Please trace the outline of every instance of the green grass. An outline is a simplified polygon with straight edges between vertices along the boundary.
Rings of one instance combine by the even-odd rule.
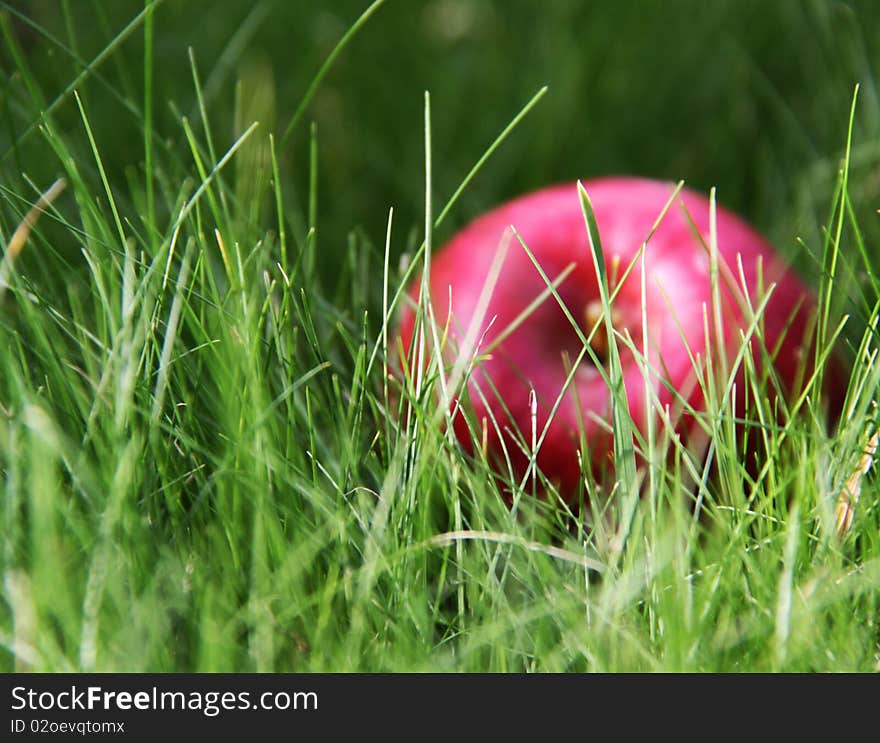
[[[868,50],[880,34],[869,5],[713,3],[620,3],[621,9],[585,11],[580,3],[553,3],[536,26],[534,4],[475,2],[296,4],[230,3],[230,18],[199,26],[199,3],[1,3],[0,237],[5,253],[0,301],[0,470],[3,480],[0,670],[81,671],[873,671],[880,660],[880,493],[875,472],[864,476],[851,528],[840,539],[834,509],[877,424],[878,359],[880,110]],[[581,515],[535,493],[543,472],[514,483],[514,508],[501,497],[496,469],[480,453],[469,457],[447,431],[448,408],[475,361],[438,368],[441,326],[420,307],[427,364],[412,378],[401,372],[394,330],[405,287],[455,227],[502,198],[551,182],[615,171],[661,176],[709,188],[770,234],[820,296],[817,355],[837,347],[852,369],[845,415],[826,426],[820,373],[788,411],[773,411],[754,360],[760,353],[760,298],[754,298],[751,345],[705,374],[707,451],[688,449],[661,423],[635,442],[647,467],[635,467],[625,414],[616,419],[615,463],[595,513]],[[744,453],[731,413],[731,370],[744,366],[757,460]],[[42,193],[60,176],[68,185],[45,209],[23,245],[12,237]],[[593,232],[594,259],[602,265],[600,238]],[[559,299],[550,280],[544,301]]]

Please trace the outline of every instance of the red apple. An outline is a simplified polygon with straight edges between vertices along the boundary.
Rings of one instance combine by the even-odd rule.
[[[758,334],[752,345],[757,359],[761,343],[775,355],[774,365],[783,390],[789,395],[798,392],[813,353],[809,336],[817,302],[812,292],[792,273],[767,241],[734,214],[716,207],[716,237],[722,278],[718,281],[723,340],[715,332],[710,273],[710,200],[699,194],[682,189],[650,238],[644,253],[644,310],[639,252],[675,189],[674,184],[622,176],[584,183],[594,210],[612,291],[631,262],[637,263],[618,289],[611,318],[616,332],[630,335],[637,352],[618,342],[629,412],[635,427],[644,434],[651,414],[659,426],[672,424],[684,437],[694,430],[696,418],[686,410],[700,411],[705,404],[695,368],[711,358],[717,366],[722,343],[731,366],[751,321],[744,309],[739,265],[754,309],[774,283]],[[592,345],[601,365],[605,351],[599,287],[576,183],[548,188],[516,199],[474,220],[434,255],[430,268],[430,295],[437,326],[448,329],[443,351],[447,370],[464,354],[469,358],[490,347],[492,352],[471,373],[467,381],[471,427],[457,410],[453,426],[462,445],[471,452],[484,436],[486,450],[502,471],[509,458],[519,479],[526,471],[533,429],[539,437],[567,378],[566,358],[574,362],[584,345],[554,297],[550,296],[507,337],[504,331],[548,286],[515,237],[509,244],[484,312],[477,306],[506,230],[512,225],[551,281],[575,264],[558,288],[559,295],[586,336],[599,321]],[[609,387],[599,368],[586,355],[551,422],[537,456],[537,466],[566,499],[574,497],[583,474],[578,455],[582,438],[586,442],[585,468],[597,477],[609,466],[612,443]],[[399,335],[414,364],[414,312],[404,309]],[[745,385],[742,371],[737,380],[738,413],[742,413]],[[421,282],[414,282],[408,294],[416,302]],[[669,405],[670,419],[656,413]]]

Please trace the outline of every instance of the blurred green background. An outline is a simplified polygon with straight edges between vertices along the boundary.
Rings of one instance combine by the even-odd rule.
[[[717,187],[719,200],[759,226],[816,284],[822,225],[827,223],[855,84],[861,83],[854,136],[853,199],[869,238],[876,237],[880,196],[880,104],[875,80],[880,46],[880,9],[875,2],[720,0],[629,0],[622,2],[459,0],[388,0],[337,60],[307,112],[305,122],[317,121],[320,170],[319,229],[323,267],[329,276],[353,227],[381,247],[389,207],[394,206],[397,236],[422,230],[424,195],[423,90],[431,91],[435,201],[442,204],[496,135],[543,84],[550,91],[466,191],[438,238],[498,202],[549,183],[621,172],[684,181],[695,189]],[[268,128],[283,131],[321,63],[368,3],[364,0],[166,1],[155,10],[155,133],[191,167],[179,117],[199,121],[187,47],[197,60],[218,151],[224,151],[234,138],[236,105]],[[135,1],[39,0],[1,4],[46,103],[53,101],[144,7]],[[143,177],[143,29],[139,26],[78,86],[113,184]],[[34,116],[20,103],[27,87],[3,48],[1,175],[6,188],[28,193],[20,172],[43,185],[61,171],[49,148],[36,133],[11,150]],[[292,214],[303,213],[308,177],[308,125],[300,126],[282,156],[282,175]],[[91,161],[76,105],[69,94],[53,112],[55,127],[82,141],[84,167]],[[275,98],[257,106],[247,94],[255,85]],[[393,251],[402,252],[405,240],[395,239]]]

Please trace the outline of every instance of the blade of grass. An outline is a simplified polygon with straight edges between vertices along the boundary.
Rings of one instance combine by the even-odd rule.
[[[375,12],[384,4],[384,0],[375,0],[350,27],[334,48],[314,77],[279,141],[279,146],[283,149],[308,107],[323,79],[339,55]]]
[[[128,23],[85,67],[65,88],[61,93],[46,106],[41,108],[41,119],[48,119],[58,106],[62,103],[99,67],[116,52],[118,48],[145,20],[149,10],[159,6],[165,0],[149,0],[149,4]],[[17,137],[15,141],[6,151],[0,159],[4,160],[26,141],[39,124],[41,120],[35,120]]]
[[[591,255],[596,273],[608,341],[608,370],[613,432],[615,478],[621,489],[620,521],[617,534],[615,565],[622,553],[639,497],[639,486],[636,469],[633,424],[629,412],[619,351],[612,321],[612,309],[604,256],[594,210],[584,185],[578,182],[578,192],[587,231]]]

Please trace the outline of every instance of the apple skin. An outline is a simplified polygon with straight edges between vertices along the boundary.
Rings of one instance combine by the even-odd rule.
[[[599,290],[577,187],[575,183],[551,187],[517,198],[474,220],[433,255],[430,270],[430,294],[437,325],[449,328],[443,351],[447,368],[461,353],[474,354],[462,345],[499,244],[511,224],[552,281],[574,262],[576,266],[557,290],[586,336],[597,318],[585,318],[588,307],[597,307]],[[682,397],[697,412],[705,406],[690,357],[718,359],[718,339],[714,338],[709,255],[694,233],[694,224],[708,246],[710,231],[710,201],[703,196],[683,188],[649,240],[645,254],[648,359],[652,370],[648,382],[661,406],[668,406],[676,433],[687,439],[695,430],[695,419],[682,410]],[[503,474],[506,451],[517,479],[523,476],[529,462],[522,445],[531,441],[533,425],[532,389],[535,393],[537,436],[542,432],[567,376],[563,353],[574,363],[583,345],[554,297],[548,297],[531,316],[507,337],[472,372],[467,385],[473,432],[459,410],[452,422],[461,445],[471,453],[484,425],[486,451]],[[739,286],[738,255],[754,307],[762,301],[758,288],[776,284],[763,317],[763,341],[771,352],[782,337],[774,365],[787,397],[795,394],[814,351],[809,336],[817,302],[814,295],[779,258],[770,244],[737,216],[716,205],[718,259],[728,265]],[[584,474],[578,459],[582,430],[586,447],[584,468],[596,479],[611,466],[610,391],[598,368],[585,356],[553,419],[537,456],[537,465],[567,501],[575,497]],[[631,177],[612,177],[583,183],[593,205],[608,273],[616,263],[620,276],[634,259],[676,187],[671,183]],[[477,351],[485,348],[548,286],[516,239],[512,238],[481,326]],[[612,317],[616,332],[628,332],[643,354],[641,261],[621,285]],[[622,342],[618,344],[630,416],[640,432],[647,432],[645,369]],[[720,281],[724,342],[731,363],[749,325],[728,285]],[[408,307],[403,311],[398,332],[412,369],[415,313]],[[840,410],[842,376],[835,360],[831,367],[831,408]],[[737,381],[737,415],[743,411],[745,385],[742,370]],[[408,294],[416,302],[421,288],[417,279]],[[708,349],[704,313],[710,330]],[[517,444],[513,430],[522,433]]]

